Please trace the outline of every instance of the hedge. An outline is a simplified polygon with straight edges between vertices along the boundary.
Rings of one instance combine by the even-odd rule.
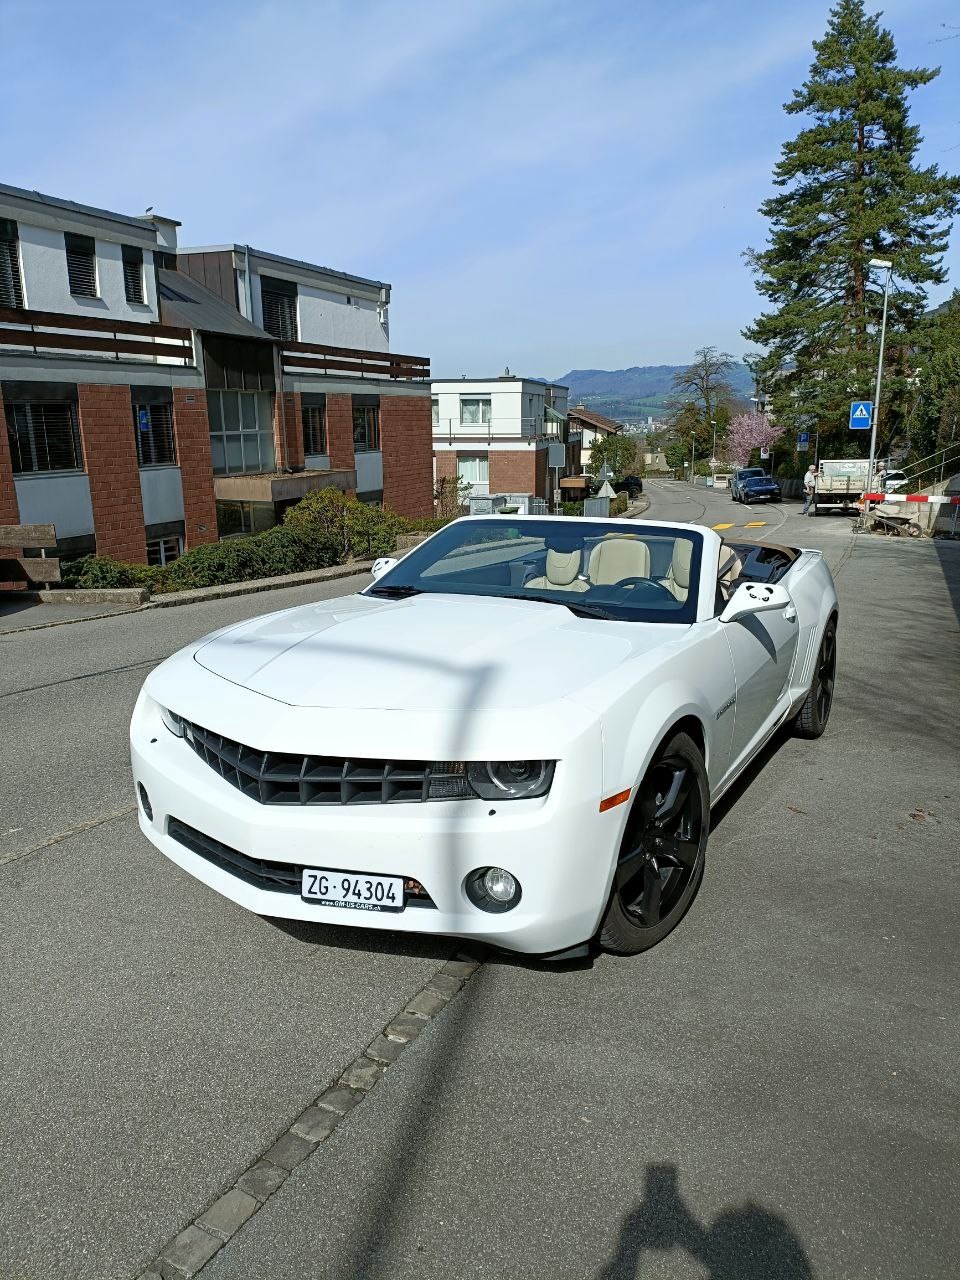
[[[355,558],[370,559],[394,552],[399,534],[411,532],[432,532],[450,521],[444,519],[407,520],[393,512],[363,503],[332,488],[313,491],[285,513],[283,524],[257,534],[197,546],[164,567],[122,562],[110,556],[86,556],[62,563],[62,586],[82,589],[146,586],[155,594],[274,577],[326,567]]]

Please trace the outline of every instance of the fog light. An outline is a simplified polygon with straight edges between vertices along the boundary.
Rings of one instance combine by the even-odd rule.
[[[463,884],[467,896],[474,906],[484,911],[492,913],[500,913],[508,911],[516,907],[522,896],[521,886],[514,876],[502,868],[492,867],[481,867],[470,873]]]
[[[517,894],[517,882],[511,874],[502,868],[489,868],[483,878],[483,887],[488,896],[498,903],[509,903]]]
[[[138,783],[137,789],[142,809],[145,815],[149,821],[153,822],[153,812],[151,803],[147,792],[142,784]]]

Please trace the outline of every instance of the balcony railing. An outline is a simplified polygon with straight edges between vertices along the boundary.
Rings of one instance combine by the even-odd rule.
[[[147,356],[165,364],[194,365],[194,353],[191,332],[187,329],[166,325],[25,309],[0,307],[0,353],[6,349],[28,350],[35,355],[47,354],[92,356],[119,360]]]
[[[484,422],[465,422],[455,419],[441,419],[433,423],[432,434],[435,443],[463,443],[468,444],[491,443],[495,441],[516,440],[531,441],[543,439],[563,440],[563,423],[528,417],[502,416],[492,418]]]
[[[298,372],[341,375],[356,377],[401,380],[427,381],[431,378],[429,358],[302,342],[285,342],[282,347],[281,356],[283,371],[293,373]]]

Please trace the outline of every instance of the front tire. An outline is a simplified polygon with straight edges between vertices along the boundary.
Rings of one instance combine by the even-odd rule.
[[[710,811],[709,787],[702,754],[688,734],[678,733],[659,748],[639,787],[621,844],[609,902],[598,933],[599,944],[609,952],[624,955],[637,954],[657,944],[678,924],[693,899],[703,875]]]
[[[815,739],[822,735],[829,719],[834,694],[836,665],[836,622],[832,617],[828,622],[821,642],[809,691],[794,721],[794,735],[802,738]]]

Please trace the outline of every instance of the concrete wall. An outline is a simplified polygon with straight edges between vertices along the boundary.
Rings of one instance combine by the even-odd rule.
[[[148,525],[184,520],[184,509],[180,467],[175,466],[155,466],[140,469],[140,484],[144,523]]]
[[[520,379],[504,381],[495,380],[463,380],[454,383],[436,382],[432,384],[432,397],[437,400],[439,422],[433,432],[440,439],[450,435],[488,435],[488,426],[461,423],[461,401],[465,399],[491,399],[490,435],[497,437],[530,438],[544,432],[544,390],[542,385]]]
[[[298,298],[298,332],[300,341],[386,352],[389,348],[387,328],[379,322],[376,301],[365,297],[318,288],[297,280]],[[254,271],[252,284],[253,322],[262,327],[263,319],[260,275]],[[287,278],[280,267],[264,273],[279,278]],[[344,291],[351,287],[345,282]]]
[[[20,515],[19,524],[54,523],[58,538],[71,538],[91,535],[94,531],[94,521],[89,479],[86,474],[75,472],[49,472],[15,477],[15,485]]]
[[[25,305],[29,308],[71,314],[138,321],[144,323],[157,322],[159,318],[152,251],[144,248],[143,287],[145,304],[131,304],[126,301],[123,280],[121,243],[95,237],[99,298],[75,297],[70,295],[63,232],[52,228],[34,226],[18,221]],[[125,243],[138,244],[136,237],[132,235]],[[89,228],[86,234],[93,234],[95,229]]]

